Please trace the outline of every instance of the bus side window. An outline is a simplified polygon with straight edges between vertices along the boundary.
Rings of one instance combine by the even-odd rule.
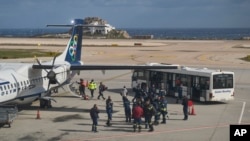
[[[209,81],[206,81],[205,88],[207,90],[209,90],[210,84],[209,86]]]

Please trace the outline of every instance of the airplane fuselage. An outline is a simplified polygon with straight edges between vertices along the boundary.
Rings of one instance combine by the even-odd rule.
[[[41,69],[33,69],[32,66],[34,64],[14,63],[0,63],[0,104],[7,104],[11,103],[16,104],[25,104],[30,103],[39,98],[42,97],[47,94],[47,89],[49,81],[47,77],[47,73],[45,70]],[[57,73],[56,77],[58,82],[62,85],[63,85],[70,81],[74,74],[73,75],[72,71],[68,71],[67,66],[68,65],[61,65],[52,70]],[[60,86],[57,84],[51,84],[50,88],[56,87]]]

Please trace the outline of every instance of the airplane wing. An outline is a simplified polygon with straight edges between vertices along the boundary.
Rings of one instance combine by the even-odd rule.
[[[137,69],[177,69],[177,66],[171,66],[173,65],[168,66],[164,65],[155,66],[143,65],[79,65],[81,66],[77,65],[75,67],[73,64],[70,68],[70,70],[128,70],[132,69],[130,70]]]
[[[71,65],[70,68],[70,70],[123,70],[144,69],[177,69],[179,65]],[[35,69],[52,69],[54,67],[58,67],[55,65],[56,66],[48,65],[33,65],[32,68]]]

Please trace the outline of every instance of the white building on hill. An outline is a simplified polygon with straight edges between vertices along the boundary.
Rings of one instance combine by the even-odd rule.
[[[100,23],[97,21],[93,21],[95,22],[90,23],[90,25],[98,26],[98,25],[103,27],[89,27],[89,31],[92,35],[96,33],[97,34],[101,34],[105,35],[109,33],[110,31],[115,29],[115,27],[114,27],[109,24],[104,24],[105,25],[103,26],[104,25],[102,24],[98,24]]]

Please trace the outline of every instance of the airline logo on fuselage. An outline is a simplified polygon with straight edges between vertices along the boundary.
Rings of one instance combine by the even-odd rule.
[[[75,35],[71,40],[69,45],[69,49],[68,52],[70,56],[71,61],[75,61],[76,60],[77,48],[78,35]]]
[[[9,83],[11,82],[1,79],[0,80],[0,85],[10,84]]]
[[[231,93],[231,90],[216,90],[215,93]]]

